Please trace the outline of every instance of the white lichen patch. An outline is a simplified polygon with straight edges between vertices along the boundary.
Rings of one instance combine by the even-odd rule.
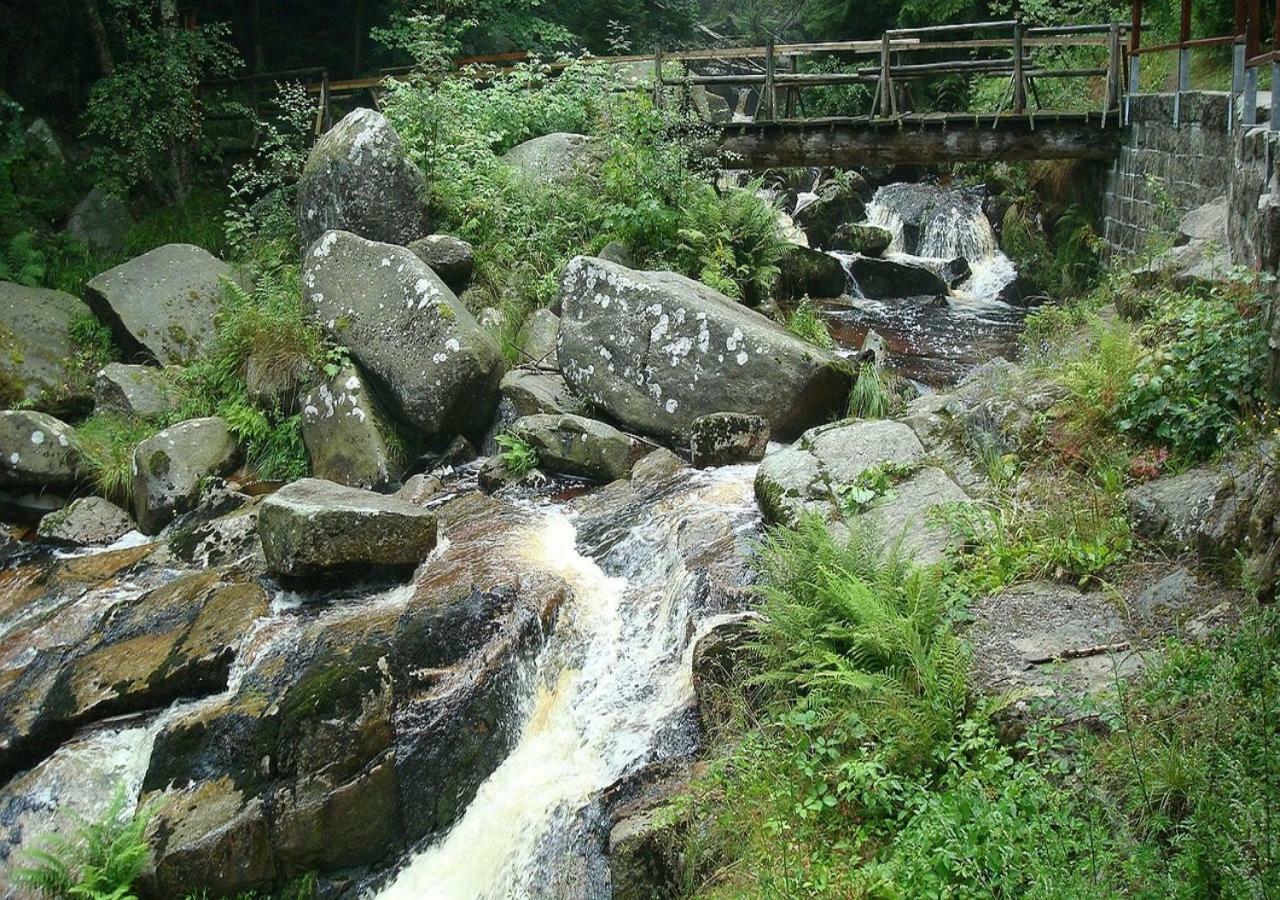
[[[44,443],[45,437],[44,433],[39,429],[33,431],[30,437],[31,443],[34,445],[40,445]]]

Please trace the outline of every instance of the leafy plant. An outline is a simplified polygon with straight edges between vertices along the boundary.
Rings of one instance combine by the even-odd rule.
[[[27,863],[15,871],[15,882],[51,898],[86,898],[90,900],[137,900],[132,888],[142,873],[148,852],[145,833],[154,811],[148,807],[127,815],[125,790],[120,785],[102,815],[96,821],[80,820],[71,839],[54,834],[46,838],[42,846],[29,851]]]
[[[499,449],[499,457],[504,468],[507,472],[516,477],[522,477],[530,473],[538,466],[539,458],[536,450],[527,442],[517,435],[510,433],[499,434],[495,439]]]
[[[892,498],[895,485],[915,472],[916,466],[891,462],[885,462],[867,469],[859,474],[851,484],[841,486],[836,489],[846,516],[857,515],[878,499]]]
[[[828,349],[835,347],[834,341],[826,324],[821,317],[813,301],[806,295],[786,318],[786,327],[790,332],[816,346]]]
[[[35,233],[31,231],[22,231],[10,238],[0,256],[0,280],[9,281],[32,287],[42,286],[47,270],[46,256],[38,246]]]

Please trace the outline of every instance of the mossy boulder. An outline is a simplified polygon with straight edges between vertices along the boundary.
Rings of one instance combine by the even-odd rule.
[[[626,477],[638,456],[639,447],[631,438],[606,423],[572,414],[539,414],[520,418],[512,424],[510,431],[534,449],[538,456],[539,468],[548,473],[574,476],[597,482],[605,483]]]
[[[411,570],[424,561],[437,542],[435,515],[405,500],[310,477],[290,484],[266,499],[259,508],[258,527],[269,569],[278,575],[302,579],[317,579],[336,571]]]
[[[297,222],[304,249],[328,230],[345,230],[372,240],[405,246],[429,232],[425,194],[426,186],[422,173],[408,157],[400,137],[383,115],[368,108],[358,108],[345,116],[316,142],[308,157],[299,180]]]
[[[353,366],[344,366],[332,377],[309,392],[302,400],[302,435],[311,463],[312,474],[316,477],[348,486],[372,490],[384,490],[394,481],[388,448],[380,429],[374,400],[359,371]]]
[[[75,428],[48,414],[27,410],[0,410],[0,487],[69,488],[80,480],[82,463]]]
[[[763,417],[736,413],[715,413],[695,420],[692,426],[690,446],[693,464],[700,468],[758,461],[764,458],[770,437],[769,423]]]
[[[64,509],[47,514],[41,519],[38,530],[39,537],[52,542],[77,546],[110,544],[134,529],[134,522],[127,512],[104,498],[98,497],[85,497],[74,501]]]
[[[798,299],[805,296],[820,298],[834,298],[846,293],[848,277],[840,260],[824,252],[795,244],[789,246],[778,263],[779,272],[775,286],[775,296],[781,299]]]
[[[829,249],[858,253],[866,256],[879,257],[890,247],[893,235],[888,229],[867,223],[846,223],[836,230]]]
[[[99,319],[111,326],[115,339],[130,358],[155,361],[161,364],[184,364],[198,359],[211,349],[215,336],[215,318],[219,310],[226,281],[235,279],[231,267],[200,247],[188,244],[168,244],[152,250],[96,276],[86,285],[86,299]]]
[[[140,444],[135,450],[133,460],[133,507],[139,530],[148,535],[157,534],[178,515],[192,511],[200,501],[202,489],[207,479],[229,473],[235,468],[240,458],[240,448],[226,421],[218,416],[181,422],[166,429]]]
[[[86,409],[91,404],[86,387],[68,378],[67,365],[77,351],[71,332],[73,323],[91,316],[89,308],[77,298],[63,292],[36,288],[0,281],[0,404],[9,405],[26,402],[58,416]]]

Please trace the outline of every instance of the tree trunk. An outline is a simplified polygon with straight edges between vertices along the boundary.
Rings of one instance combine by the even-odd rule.
[[[251,54],[254,73],[261,73],[266,71],[265,58],[263,48],[261,28],[261,17],[259,0],[248,0],[251,40]]]
[[[108,38],[98,5],[97,0],[83,0],[84,11],[88,28],[92,37],[100,73],[104,76],[114,75],[115,68],[114,61]]]

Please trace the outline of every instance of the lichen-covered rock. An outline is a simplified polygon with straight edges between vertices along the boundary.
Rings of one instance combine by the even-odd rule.
[[[798,245],[790,245],[778,263],[779,272],[774,295],[782,299],[798,299],[802,297],[827,298],[839,297],[846,292],[848,275],[840,261],[827,253]]]
[[[80,457],[75,429],[49,414],[25,410],[7,410],[0,413],[0,487],[68,487],[76,483],[80,476]]]
[[[513,147],[502,156],[501,162],[516,172],[519,178],[531,184],[545,185],[568,182],[583,172],[591,151],[591,140],[588,136],[572,133],[552,133],[531,139]]]
[[[692,280],[667,272],[641,272],[589,257],[577,257],[566,267],[561,288],[563,308],[558,347],[559,362],[568,384],[576,394],[631,429],[666,440],[686,436],[695,418],[715,412],[738,412],[764,416],[775,435],[784,440],[829,417],[844,405],[853,379],[847,365],[835,355],[815,348],[761,315]]]
[[[288,485],[266,499],[260,506],[258,522],[264,552],[271,572],[288,577],[314,579],[340,570],[411,569],[424,561],[436,544],[436,516],[409,501],[309,477]]]
[[[492,419],[504,366],[499,344],[483,331],[465,307],[431,269],[408,249],[367,240],[349,232],[329,231],[305,255],[303,307],[318,320],[335,341],[345,346],[389,406],[388,412],[422,436],[446,439],[458,434],[481,436]]]
[[[225,281],[233,277],[232,269],[204,249],[188,244],[169,244],[157,248],[94,277],[86,286],[86,298],[96,315],[111,326],[116,339],[129,355],[145,357],[163,364],[184,364],[198,358],[210,348],[215,335],[215,320],[223,295]]]
[[[691,441],[690,446],[693,464],[700,468],[758,461],[764,458],[770,437],[769,423],[763,417],[738,413],[714,413],[695,420],[691,427]]]
[[[442,234],[434,234],[409,243],[408,248],[427,264],[454,293],[460,295],[470,286],[475,263],[474,249],[469,242],[453,236]]]
[[[347,115],[316,142],[305,164],[298,186],[298,227],[304,248],[330,230],[348,231],[372,240],[404,246],[428,233],[425,184],[421,171],[408,158],[400,138],[384,116],[373,110],[360,107]]]
[[[345,366],[332,378],[310,391],[302,401],[302,435],[311,463],[312,474],[316,477],[348,486],[381,491],[392,481],[388,448],[379,428],[372,398],[361,376],[354,366]]]
[[[203,483],[208,477],[226,474],[234,469],[239,459],[239,444],[225,421],[218,416],[184,421],[168,428],[137,446],[133,459],[133,507],[139,530],[146,534],[155,535],[178,515],[194,509],[200,500]]]
[[[66,365],[76,352],[69,332],[73,321],[91,315],[88,306],[69,294],[0,281],[0,403],[13,404],[23,401],[37,405],[55,414],[65,414],[86,408],[90,399],[79,387],[68,383]]]
[[[104,498],[98,497],[86,497],[74,501],[64,509],[50,513],[42,518],[38,528],[38,537],[54,542],[73,545],[99,545],[112,543],[134,529],[134,523],[127,512]]]
[[[67,223],[66,230],[69,235],[84,244],[93,253],[103,255],[118,253],[123,248],[127,234],[133,223],[132,217],[124,200],[118,195],[100,185],[93,188],[74,208]]]
[[[540,469],[546,473],[574,476],[605,483],[626,477],[637,457],[637,447],[631,438],[606,423],[576,415],[539,414],[520,418],[512,424],[510,431],[531,446],[537,452]]]
[[[953,540],[952,531],[946,523],[936,521],[931,517],[935,510],[971,502],[971,498],[941,469],[926,465],[895,484],[885,496],[872,503],[858,518],[871,527],[886,549],[896,552],[920,565],[932,565],[942,561]]]
[[[1196,468],[1178,475],[1161,478],[1129,489],[1126,493],[1126,501],[1131,519],[1137,532],[1148,539],[1166,542],[1179,548],[1197,548],[1201,534],[1207,531],[1211,523],[1211,517],[1220,502],[1229,492],[1232,486],[1230,478],[1223,472],[1207,468]]]
[[[540,309],[532,313],[521,330],[518,341],[521,352],[527,357],[527,361],[554,369],[559,367],[556,349],[560,324],[559,316],[547,309]]]
[[[110,412],[133,417],[148,417],[169,412],[176,406],[177,398],[171,384],[164,371],[154,366],[134,365],[119,363],[110,363],[97,373],[94,388],[94,408],[96,412]]]
[[[865,297],[876,299],[894,299],[914,297],[945,297],[950,291],[948,284],[939,274],[929,267],[896,259],[884,259],[862,256],[856,256],[849,260],[849,271]]]

